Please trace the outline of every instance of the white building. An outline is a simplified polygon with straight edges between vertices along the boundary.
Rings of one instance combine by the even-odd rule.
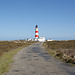
[[[53,41],[53,39],[49,39],[46,41]]]
[[[35,38],[34,41],[38,41],[38,38]]]
[[[31,38],[28,38],[27,41],[31,41]]]
[[[40,38],[35,38],[34,41],[44,42],[45,41],[45,37],[38,37]]]
[[[40,42],[44,42],[45,41],[45,37],[39,37],[38,40]]]

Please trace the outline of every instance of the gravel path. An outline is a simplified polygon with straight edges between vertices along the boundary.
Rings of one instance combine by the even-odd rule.
[[[49,55],[48,54],[45,49],[42,45],[42,43],[38,43],[31,45],[28,47],[24,48],[20,51],[13,57],[14,62],[10,65],[12,65],[11,68],[7,74],[8,75],[75,75],[75,67],[72,66],[61,62],[57,60]]]

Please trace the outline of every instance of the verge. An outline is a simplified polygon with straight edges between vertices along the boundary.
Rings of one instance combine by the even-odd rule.
[[[3,73],[8,71],[10,67],[9,66],[10,63],[14,62],[12,59],[13,55],[17,54],[17,52],[21,50],[21,49],[25,47],[25,46],[21,47],[20,47],[16,49],[14,49],[8,52],[5,52],[0,58],[0,75],[4,75],[5,74]]]

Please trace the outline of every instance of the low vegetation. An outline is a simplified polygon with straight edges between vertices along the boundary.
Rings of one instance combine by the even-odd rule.
[[[6,70],[7,72],[9,68],[8,65],[13,62],[12,58],[14,54],[15,54],[20,50],[25,47],[35,42],[20,41],[0,41],[0,75],[5,75],[3,74]]]
[[[11,50],[15,49],[19,47],[26,46],[34,42],[22,41],[0,41],[0,57],[3,53],[8,52]]]
[[[75,64],[75,40],[71,40],[67,41],[52,41],[48,42],[48,41],[44,43],[44,45],[48,51],[50,55],[51,55],[57,58],[62,60],[63,61],[67,63],[70,63]]]

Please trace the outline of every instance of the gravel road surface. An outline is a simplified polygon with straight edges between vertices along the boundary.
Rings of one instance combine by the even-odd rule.
[[[33,44],[28,47],[24,48],[16,54],[13,58],[14,62],[11,64],[11,68],[7,74],[5,75],[75,75],[75,67],[68,64],[66,64],[58,60],[57,60],[49,55],[45,49],[42,45],[42,43],[36,43],[34,44]]]

